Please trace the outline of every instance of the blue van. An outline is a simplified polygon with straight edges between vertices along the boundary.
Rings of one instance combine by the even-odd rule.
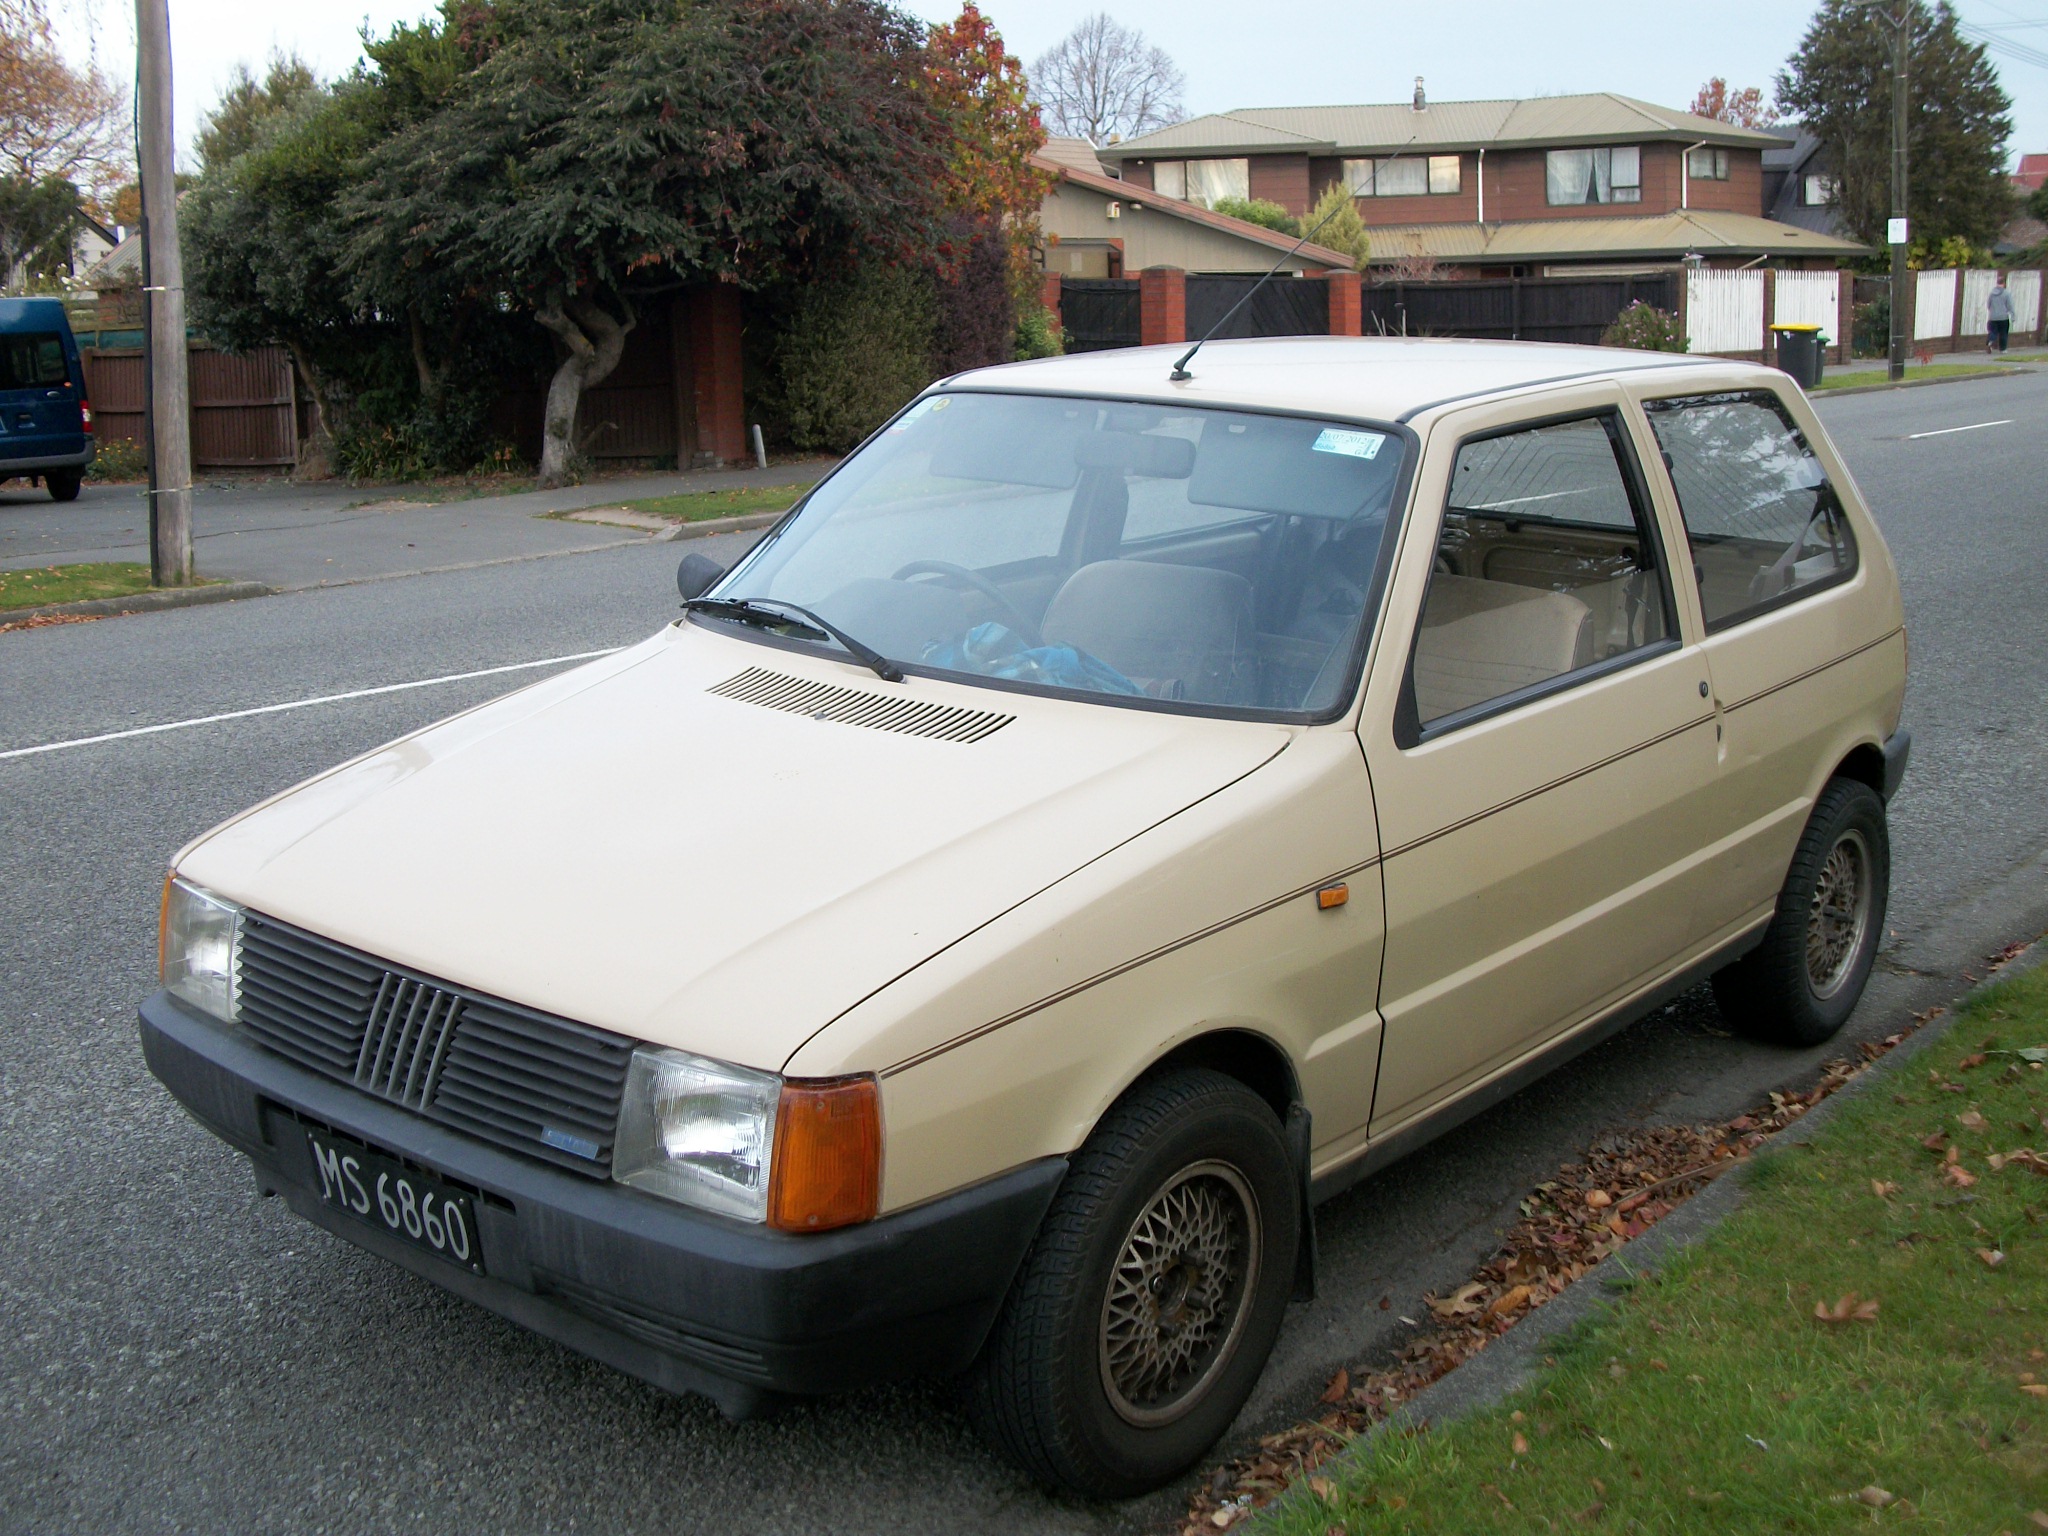
[[[0,299],[0,482],[13,478],[41,479],[56,502],[76,500],[84,472],[95,454],[92,412],[87,396],[81,356],[61,301],[53,298]]]

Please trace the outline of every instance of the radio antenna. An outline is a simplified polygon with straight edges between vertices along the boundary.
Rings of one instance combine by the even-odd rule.
[[[1217,334],[1271,277],[1322,229],[1345,205],[1337,203],[1261,276],[1220,319],[1177,360],[1169,376],[1171,381],[1180,382],[1192,377],[1187,365],[1206,342]],[[1415,142],[1415,134],[1402,147],[1403,151]],[[1387,160],[1399,159],[1401,150]]]

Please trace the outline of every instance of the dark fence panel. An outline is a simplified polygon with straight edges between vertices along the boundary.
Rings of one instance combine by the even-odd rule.
[[[1495,279],[1376,284],[1363,289],[1364,328],[1367,334],[1397,334],[1597,344],[1608,325],[1630,304],[1640,301],[1669,312],[1677,311],[1679,274],[1660,273],[1634,276],[1543,279]]]
[[[257,347],[244,354],[227,354],[195,342],[188,349],[193,464],[196,468],[289,467],[296,463],[298,437],[292,364],[282,346]],[[87,393],[95,412],[96,435],[102,442],[122,438],[142,442],[146,380],[140,350],[86,348],[84,354]]]
[[[1319,278],[1275,276],[1256,292],[1216,335],[1222,339],[1328,334],[1328,282]],[[1190,274],[1186,280],[1186,325],[1189,340],[1203,337],[1261,280],[1257,274]]]
[[[1078,352],[1135,346],[1141,343],[1140,281],[1133,279],[1093,279],[1061,278],[1061,322],[1068,352]]]

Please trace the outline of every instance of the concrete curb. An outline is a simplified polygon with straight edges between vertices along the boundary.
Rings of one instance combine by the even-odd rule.
[[[787,509],[749,514],[733,517],[678,524],[668,530],[655,535],[656,542],[669,542],[714,536],[720,534],[768,527],[786,515]]]
[[[1822,388],[1808,393],[1808,398],[1816,401],[1900,389],[1919,388],[2029,375],[2040,370],[2032,367],[2012,366],[1979,373],[1939,378],[1907,379],[1894,383],[1887,380],[1879,383]]]
[[[1692,1244],[1744,1204],[1748,1192],[1742,1167],[1722,1177],[1466,1362],[1440,1378],[1365,1433],[1324,1467],[1341,1466],[1382,1433],[1448,1423],[1493,1405],[1527,1384],[1542,1366],[1545,1353],[1564,1333],[1611,1305],[1637,1274],[1652,1270]],[[1807,1142],[1848,1103],[1883,1085],[1946,1034],[1969,1001],[1983,991],[2048,960],[2048,940],[2038,941],[2015,957],[1993,976],[1964,992],[1941,1018],[1923,1026],[1858,1078],[1768,1139],[1758,1151]]]
[[[50,616],[118,616],[273,595],[276,589],[262,583],[239,581],[171,589],[157,589],[123,596],[12,610],[0,610],[0,624]]]

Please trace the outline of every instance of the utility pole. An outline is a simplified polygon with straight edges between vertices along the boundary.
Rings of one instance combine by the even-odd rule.
[[[183,587],[193,581],[189,388],[182,266],[177,229],[174,130],[168,0],[137,0],[138,72],[138,154],[141,190],[147,384],[145,426],[153,585]]]
[[[1895,382],[1904,379],[1909,340],[1906,328],[1905,292],[1908,279],[1908,93],[1909,45],[1913,0],[1898,0],[1893,18],[1892,117],[1892,205],[1888,233],[1891,261],[1890,329],[1887,378]]]

